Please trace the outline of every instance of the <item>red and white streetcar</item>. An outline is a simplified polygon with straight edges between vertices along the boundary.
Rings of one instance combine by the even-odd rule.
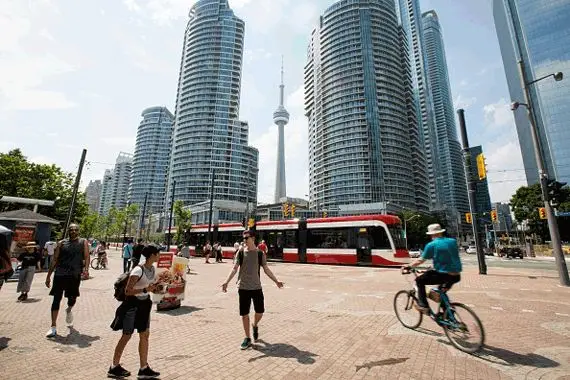
[[[385,266],[400,266],[410,263],[410,258],[403,239],[400,218],[392,215],[362,215],[340,217],[314,218],[303,220],[259,221],[255,226],[257,241],[265,240],[268,247],[268,258],[288,262],[329,264],[347,264],[351,265],[362,264]],[[223,248],[223,257],[232,259],[234,252],[234,242],[241,242],[244,227],[239,223],[212,225],[212,240],[220,242]],[[187,236],[190,246],[190,255],[201,255],[203,246],[206,242],[208,231],[208,225],[197,225],[192,227]]]

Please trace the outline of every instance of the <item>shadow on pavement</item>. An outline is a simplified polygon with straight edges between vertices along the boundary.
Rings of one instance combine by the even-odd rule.
[[[491,346],[484,346],[483,350],[473,355],[481,359],[492,363],[509,366],[520,365],[532,366],[538,368],[548,368],[559,367],[559,363],[548,358],[534,353],[524,354],[520,354],[509,350]]]
[[[57,336],[53,339],[56,343],[64,345],[74,345],[80,348],[86,348],[91,346],[92,342],[100,340],[100,336],[91,336],[84,334],[79,333],[74,327],[69,327],[70,333],[65,337]]]
[[[485,345],[479,352],[472,354],[472,356],[491,363],[506,366],[514,366],[518,365],[525,366],[530,366],[538,368],[553,368],[561,365],[557,362],[546,357],[535,353],[521,354],[506,349]],[[451,346],[451,343],[445,340],[438,340],[438,342]]]
[[[39,302],[42,300],[39,298],[29,298],[24,301],[20,301],[20,303],[34,303]]]
[[[428,329],[421,327],[418,328],[414,330],[416,331],[423,334],[432,336],[441,337],[445,334],[438,332]]]
[[[175,316],[190,314],[197,311],[203,310],[203,308],[200,308],[192,306],[188,306],[184,305],[185,306],[179,306],[181,307],[175,309],[162,311],[159,311],[160,314],[165,314]]]
[[[289,344],[281,343],[272,344],[260,339],[253,345],[253,349],[262,353],[263,355],[249,359],[248,362],[252,362],[264,358],[269,357],[292,358],[296,359],[298,363],[305,364],[315,364],[315,357],[319,355],[306,351],[302,351],[295,347]],[[258,345],[262,342],[263,346]]]
[[[515,274],[495,274],[489,273],[488,272],[487,277],[503,277],[501,278],[508,277],[520,278],[539,279],[537,278],[546,279],[557,279],[560,277],[556,276],[541,275]]]
[[[4,337],[0,337],[0,351],[4,350],[4,349],[8,348],[8,343],[11,339],[12,338]]]
[[[382,366],[391,365],[402,363],[410,359],[408,358],[389,358],[387,359],[365,363],[356,366],[356,372],[357,372],[361,369],[365,368],[369,370],[370,369],[374,367]]]

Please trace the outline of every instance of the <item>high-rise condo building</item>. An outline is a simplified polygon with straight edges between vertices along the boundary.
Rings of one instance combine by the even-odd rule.
[[[448,75],[447,64],[441,27],[436,12],[432,10],[422,14],[422,24],[428,83],[432,97],[434,110],[436,139],[435,146],[435,154],[439,161],[434,174],[441,177],[443,204],[448,220],[448,227],[452,233],[460,231],[459,227],[464,214],[469,211],[469,206],[462,151],[458,140],[453,103]],[[463,230],[469,227],[463,223]]]
[[[524,61],[526,75],[525,82],[528,83],[554,73],[563,72],[565,79],[558,82],[551,77],[530,85],[531,104],[539,133],[541,152],[550,178],[565,182],[570,182],[570,130],[569,126],[570,110],[570,0],[493,0],[493,6],[495,25],[500,46],[505,73],[512,101],[524,102],[524,94],[518,67],[518,61]],[[531,135],[531,130],[526,110],[521,106],[514,114],[527,182],[531,184],[539,182],[538,172]]]
[[[146,196],[146,213],[148,214],[162,211],[165,199],[166,185],[168,173],[168,168],[170,157],[174,116],[166,107],[149,107],[142,112],[143,119],[138,128],[129,189],[129,203],[138,205],[142,211]]]
[[[311,35],[305,72],[305,108],[309,126],[309,151],[310,197],[312,205],[324,210],[337,208],[341,213],[374,212],[380,210],[399,211],[404,208],[427,210],[429,202],[425,157],[421,143],[416,110],[411,95],[413,82],[408,54],[409,45],[398,22],[394,0],[340,0],[325,11]]]
[[[128,199],[128,195],[133,159],[133,155],[125,152],[120,152],[117,158],[113,170],[106,170],[105,173],[102,186],[100,206],[100,215],[107,215],[110,208],[114,207],[118,209],[126,207]]]
[[[102,184],[101,180],[96,180],[94,181],[90,181],[86,188],[85,193],[86,203],[88,204],[90,211],[94,212],[98,212],[100,203],[101,196]]]
[[[109,210],[111,207],[111,198],[113,179],[113,171],[109,169],[106,169],[103,177],[99,205],[99,215],[107,215]]]
[[[396,2],[399,20],[405,40],[409,46],[408,55],[412,68],[411,75],[413,83],[413,90],[412,94],[414,105],[416,109],[418,122],[421,126],[423,148],[425,152],[429,179],[430,209],[438,210],[442,208],[443,202],[442,188],[443,190],[442,176],[438,176],[439,159],[436,151],[437,145],[433,103],[426,70],[426,61],[423,37],[423,28],[419,0],[397,0]]]
[[[239,120],[240,91],[244,40],[244,22],[233,14],[227,0],[198,0],[191,8],[184,39],[177,94],[172,152],[170,164],[168,200],[175,180],[175,200],[182,200],[187,206],[210,200],[210,178],[214,172],[214,199],[243,203],[257,201],[258,150],[248,145],[248,123]]]

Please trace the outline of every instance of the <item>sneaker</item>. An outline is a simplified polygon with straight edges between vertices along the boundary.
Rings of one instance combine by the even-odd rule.
[[[24,294],[23,293],[21,294],[20,295],[17,299],[18,301],[22,301],[24,297]]]
[[[157,372],[153,370],[147,365],[145,368],[141,368],[138,373],[137,378],[140,379],[152,379],[156,378],[160,376],[160,372]]]
[[[74,318],[72,310],[69,308],[67,308],[66,311],[66,322],[68,326],[72,326],[73,324]]]
[[[28,298],[28,294],[26,293],[25,292],[22,296],[21,302],[22,301],[26,301]]]
[[[416,303],[414,303],[414,308],[420,312],[421,313],[425,314],[429,314],[429,307],[420,305]]]
[[[252,324],[253,334],[253,339],[255,343],[258,340],[259,336],[258,326],[253,326]]]
[[[52,338],[56,336],[57,334],[56,327],[51,327],[46,334],[46,338]]]
[[[110,367],[106,375],[110,378],[118,378],[116,379],[127,377],[131,375],[131,373],[124,368],[119,364],[119,365],[112,367]]]
[[[241,350],[244,350],[250,347],[251,347],[251,339],[249,338],[245,338],[240,346]]]

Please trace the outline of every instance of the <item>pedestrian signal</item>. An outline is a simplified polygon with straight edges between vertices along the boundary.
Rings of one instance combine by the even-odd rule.
[[[290,209],[290,211],[291,217],[295,217],[295,212],[296,208],[295,204],[291,204]]]
[[[547,219],[546,213],[546,209],[543,207],[542,207],[538,208],[538,210],[540,219]]]
[[[485,159],[483,153],[482,153],[478,155],[477,154],[476,161],[479,180],[482,180],[486,178],[486,170]]]
[[[498,220],[497,212],[496,210],[492,210],[490,214],[491,214],[491,219],[494,223],[495,222]]]
[[[466,213],[465,215],[465,219],[468,224],[472,224],[472,217],[471,213]]]

